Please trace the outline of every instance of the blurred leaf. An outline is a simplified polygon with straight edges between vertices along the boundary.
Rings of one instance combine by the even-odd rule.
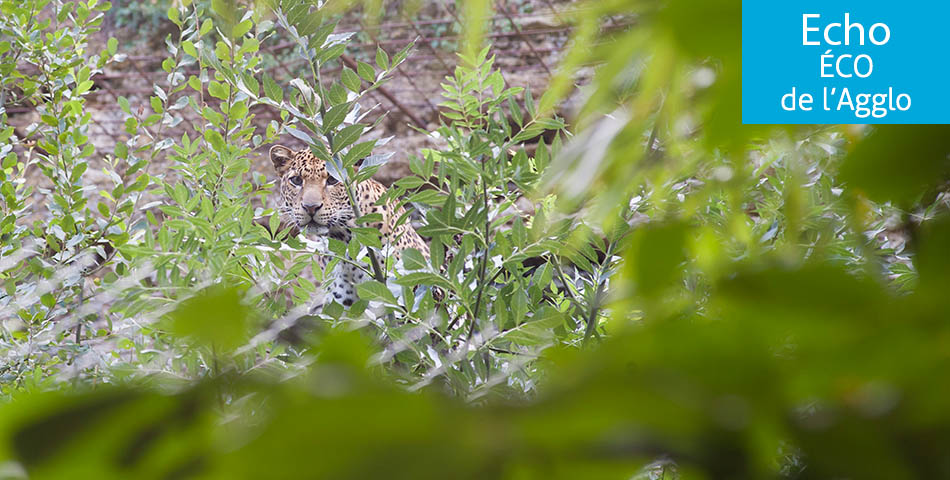
[[[686,260],[686,235],[688,231],[687,226],[681,223],[672,222],[662,225],[650,226],[636,232],[626,256],[628,263],[627,268],[631,269],[632,277],[636,280],[637,291],[649,296],[655,296],[661,293],[675,281],[683,276],[681,264]]]
[[[234,38],[233,31],[238,19],[237,6],[234,0],[212,0],[211,5],[212,11],[217,15],[221,22],[219,26],[224,34]]]
[[[225,351],[230,351],[244,344],[248,339],[250,324],[253,313],[243,302],[237,288],[221,285],[209,287],[183,302],[171,315],[170,330],[177,335],[191,339],[201,344],[221,349]]]
[[[938,219],[923,227],[920,233],[920,242],[918,255],[914,262],[920,274],[920,288],[922,292],[935,295],[934,300],[943,301],[943,297],[950,287],[950,217],[945,214]]]
[[[865,194],[874,201],[891,201],[908,204],[929,187],[944,181],[950,173],[950,125],[883,125],[877,127],[850,152],[841,168],[841,179],[850,187]]]
[[[170,475],[192,475],[206,468],[210,426],[201,388],[171,396],[125,389],[109,389],[66,396],[45,394],[36,394],[19,399],[6,408],[6,428],[12,428],[10,438],[14,456],[26,469],[30,478],[166,478]]]

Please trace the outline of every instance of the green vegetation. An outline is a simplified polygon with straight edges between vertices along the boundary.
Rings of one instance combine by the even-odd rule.
[[[324,67],[344,54],[350,35],[334,33],[341,5],[292,0],[261,2],[250,9],[225,1],[175,3],[168,11],[166,77],[142,110],[119,97],[125,139],[110,152],[96,151],[89,139],[92,118],[85,99],[120,49],[115,39],[96,49],[89,45],[111,5],[95,1],[1,0],[0,5],[0,331],[0,476],[11,478],[939,478],[950,476],[950,396],[940,380],[948,368],[950,265],[948,203],[950,129],[944,126],[828,127],[743,126],[740,120],[740,1],[591,1],[569,15],[575,37],[544,94],[507,84],[483,38],[489,1],[464,2],[464,40],[454,75],[445,79],[442,123],[429,134],[440,146],[410,153],[410,175],[394,183],[389,196],[422,216],[418,232],[431,241],[431,259],[411,250],[395,263],[372,228],[358,227],[350,244],[328,239],[326,273],[341,261],[356,264],[370,275],[353,307],[313,309],[316,292],[328,281],[309,241],[293,236],[266,202],[275,183],[249,171],[268,146],[288,134],[306,145],[350,191],[389,159],[361,100],[386,82],[413,51],[413,44],[328,76]],[[264,72],[267,41],[289,38],[308,73],[283,85]],[[579,67],[597,65],[582,108],[569,126],[556,113]],[[9,106],[35,106],[38,121],[21,132],[10,124]],[[635,28],[601,34],[603,19],[633,15]],[[94,160],[113,185],[101,189],[86,182]],[[254,118],[264,108],[279,112],[271,123]],[[378,215],[361,212],[359,223],[379,221]]]

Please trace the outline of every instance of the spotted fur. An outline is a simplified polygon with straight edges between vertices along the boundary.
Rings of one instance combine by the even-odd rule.
[[[280,203],[278,208],[282,221],[310,235],[326,235],[348,243],[352,237],[351,228],[356,227],[355,215],[344,185],[336,182],[327,172],[325,162],[319,159],[308,150],[293,151],[287,147],[276,145],[270,149],[270,158],[280,179],[279,185]],[[408,248],[417,249],[428,259],[429,247],[408,222],[396,225],[397,220],[405,214],[405,210],[392,201],[378,206],[379,199],[386,191],[386,187],[371,178],[355,186],[354,196],[361,215],[377,213],[381,215],[382,220],[368,225],[379,230],[384,254],[392,255],[399,261],[402,251]],[[333,281],[328,296],[345,307],[357,300],[356,285],[368,279],[365,272],[356,266],[341,261],[332,272]]]

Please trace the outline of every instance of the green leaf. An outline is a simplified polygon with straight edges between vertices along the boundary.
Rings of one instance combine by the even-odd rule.
[[[346,253],[346,244],[339,240],[331,237],[327,239],[327,246],[329,251],[334,254],[338,256],[344,256]]]
[[[342,104],[336,105],[330,108],[323,117],[323,122],[322,127],[324,132],[331,132],[341,124],[353,105],[347,102]]]
[[[686,251],[687,227],[681,223],[672,223],[664,225],[651,226],[640,230],[636,233],[627,257],[633,261],[626,266],[633,269],[633,277],[637,283],[637,289],[642,293],[649,296],[659,295],[675,281],[682,277],[680,264],[686,260]]]
[[[87,80],[82,82],[77,86],[76,90],[76,94],[81,95],[89,91],[94,84],[92,80]]]
[[[344,85],[351,91],[356,92],[360,92],[361,81],[359,75],[351,69],[344,67],[341,76],[341,80]]]
[[[128,148],[126,143],[120,141],[116,143],[114,151],[116,157],[121,158],[127,158],[128,154]]]
[[[352,144],[359,139],[365,127],[363,124],[355,124],[344,127],[340,130],[334,138],[332,154],[335,154]]]
[[[218,16],[224,25],[219,25],[223,32],[230,33],[231,28],[237,21],[237,8],[235,0],[212,0],[211,3],[212,9]]]
[[[415,193],[408,198],[408,202],[416,202],[428,205],[438,206],[443,204],[446,200],[446,196],[434,190],[423,190]]]
[[[369,280],[357,285],[357,292],[360,298],[369,301],[379,301],[393,305],[398,305],[396,299],[390,290],[383,284],[375,280]]]
[[[232,35],[234,38],[238,38],[242,37],[249,32],[253,25],[252,21],[249,19],[241,22],[234,27]]]
[[[167,18],[170,20],[176,25],[180,27],[182,23],[179,16],[179,12],[178,8],[174,5],[173,5],[167,9]]]
[[[227,101],[229,99],[230,87],[227,83],[221,83],[211,80],[208,85],[208,91],[211,96],[218,99]]]
[[[332,298],[328,298],[329,303],[325,304],[323,308],[323,314],[328,316],[334,319],[339,319],[344,312],[344,307]]]
[[[272,100],[278,103],[281,103],[283,99],[283,91],[280,87],[272,77],[265,73],[263,75],[263,86],[265,95]]]
[[[338,59],[345,51],[345,44],[337,44],[322,51],[318,56],[321,63],[326,63]]]
[[[420,251],[414,248],[409,248],[402,251],[402,260],[404,268],[411,270],[427,269],[427,262]]]
[[[562,119],[554,118],[548,118],[546,117],[537,119],[537,123],[541,126],[546,129],[553,130],[557,130],[565,128],[565,124]]]
[[[156,113],[163,113],[164,109],[161,99],[156,96],[152,96],[150,99],[150,105],[152,109]]]
[[[309,46],[314,47],[323,48],[330,34],[334,32],[338,23],[337,21],[329,21],[315,30],[309,41]],[[322,20],[322,16],[318,15],[309,15],[318,25]]]
[[[359,227],[350,229],[356,240],[361,245],[374,248],[381,248],[380,234],[378,230],[368,227]]]
[[[345,156],[343,161],[345,166],[351,166],[361,159],[365,158],[371,154],[376,144],[376,140],[371,140],[358,143],[351,147]]]
[[[191,339],[201,344],[221,349],[225,351],[231,351],[244,344],[249,338],[249,328],[253,313],[243,302],[237,289],[222,285],[215,285],[184,301],[171,315],[170,330],[174,334]]]
[[[376,78],[376,71],[370,64],[360,61],[357,64],[357,71],[359,76],[364,80],[370,83],[374,83]]]
[[[343,104],[347,103],[348,96],[345,87],[338,83],[334,83],[329,89],[327,93],[327,97],[330,105],[336,105]]]
[[[224,152],[225,147],[225,143],[223,137],[219,132],[215,130],[209,129],[210,130],[205,130],[204,135],[205,140],[208,141],[216,152]]]
[[[395,182],[395,185],[400,188],[407,190],[411,190],[420,187],[426,183],[422,178],[415,176],[408,176],[402,178]]]
[[[187,54],[195,58],[199,58],[197,50],[193,42],[188,40],[184,40],[181,45],[183,51]]]
[[[514,120],[516,124],[520,129],[523,125],[523,117],[522,112],[517,102],[513,97],[509,97],[508,100],[509,111],[513,120]]]
[[[950,172],[950,125],[880,125],[868,137],[858,142],[841,167],[841,179],[850,189],[862,192],[875,201],[882,202],[890,200],[904,204],[911,202],[929,187],[942,181],[943,176]]]
[[[383,70],[387,70],[390,68],[389,57],[387,53],[380,47],[378,45],[375,60],[378,67]]]

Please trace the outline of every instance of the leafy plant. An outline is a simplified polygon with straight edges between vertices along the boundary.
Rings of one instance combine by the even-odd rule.
[[[85,111],[85,98],[95,85],[93,79],[116,54],[117,42],[110,38],[105,49],[93,54],[88,44],[90,36],[98,29],[109,3],[36,0],[0,3],[3,18],[0,22],[0,68],[2,75],[0,102],[4,109],[0,114],[3,159],[2,172],[3,217],[0,221],[0,234],[3,238],[0,307],[4,320],[1,349],[10,353],[10,361],[4,367],[3,392],[9,394],[12,388],[35,388],[49,384],[50,376],[80,356],[83,335],[99,336],[96,332],[83,331],[83,316],[74,316],[70,313],[87,305],[89,301],[83,278],[97,269],[96,260],[107,256],[106,244],[122,245],[129,240],[129,226],[125,221],[149,179],[139,171],[141,164],[132,165],[120,173],[114,161],[106,171],[114,181],[114,189],[98,192],[100,200],[91,199],[83,180],[88,158],[97,153],[89,140],[90,117]],[[19,134],[7,123],[6,105],[35,105],[40,120]],[[47,182],[41,186],[28,185],[25,180],[31,169],[38,170]],[[29,201],[34,192],[46,198],[40,205]]]
[[[393,359],[409,371],[421,372],[420,378],[408,378],[417,388],[439,377],[453,393],[477,397],[494,390],[501,395],[507,387],[516,395],[533,390],[536,367],[533,361],[542,350],[559,343],[574,343],[593,336],[604,313],[601,307],[603,292],[616,265],[612,250],[625,234],[619,230],[604,244],[581,221],[552,218],[554,196],[528,200],[553,154],[557,155],[565,126],[561,120],[538,117],[530,92],[525,92],[525,113],[515,100],[522,88],[505,88],[501,73],[495,69],[487,47],[473,56],[461,55],[455,74],[444,82],[445,123],[430,135],[447,145],[440,150],[425,150],[409,162],[414,175],[397,181],[391,193],[394,199],[404,195],[406,202],[426,208],[426,223],[418,233],[431,238],[431,259],[409,256],[390,288],[402,296],[375,296],[367,292],[373,300],[381,301],[403,318],[411,319],[411,325],[393,331],[395,343],[403,348]],[[419,300],[412,287],[428,285],[445,293],[439,303],[427,295]],[[551,148],[540,138],[533,155],[528,155],[525,143],[547,132],[554,134]],[[605,247],[600,261],[593,245]],[[432,334],[412,341],[422,331]],[[569,278],[563,273],[566,268],[575,273]]]

